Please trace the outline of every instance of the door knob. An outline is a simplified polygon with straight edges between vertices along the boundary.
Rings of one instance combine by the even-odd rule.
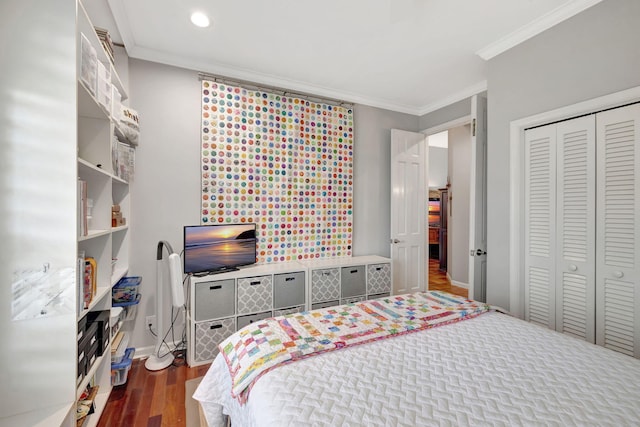
[[[624,274],[622,271],[615,271],[613,274],[613,276],[620,279],[621,278],[623,278]]]
[[[393,245],[394,244],[400,243],[400,240],[393,238],[395,239],[391,239],[390,241]]]
[[[481,256],[486,254],[486,251],[484,251],[481,249],[477,249],[475,253],[476,256]]]
[[[571,271],[575,271],[573,272],[577,271],[577,266],[572,264],[570,265],[569,266],[569,270]]]

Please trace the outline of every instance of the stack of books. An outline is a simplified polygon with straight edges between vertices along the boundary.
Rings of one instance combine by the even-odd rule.
[[[112,64],[114,63],[114,46],[111,38],[107,30],[99,27],[94,27],[97,34],[101,42],[103,47],[109,58]]]

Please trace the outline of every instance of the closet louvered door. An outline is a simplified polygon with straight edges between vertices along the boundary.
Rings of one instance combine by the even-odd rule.
[[[525,319],[550,328],[555,329],[555,304],[556,248],[555,239],[556,217],[556,138],[555,127],[547,126],[529,130],[525,134],[525,296]]]
[[[525,204],[525,243],[526,247],[525,264],[525,295],[526,319],[591,342],[595,341],[595,141],[595,116],[587,116],[581,118],[528,130],[525,135]]]
[[[591,115],[551,125],[556,130],[557,150],[557,213],[556,246],[557,250],[556,275],[556,330],[595,343],[595,214],[596,198],[595,117]]]
[[[632,356],[640,357],[640,250],[640,171],[637,166],[640,159],[640,105],[637,104],[597,114],[597,165],[598,179],[597,224],[597,253],[596,280],[597,286],[596,343]]]

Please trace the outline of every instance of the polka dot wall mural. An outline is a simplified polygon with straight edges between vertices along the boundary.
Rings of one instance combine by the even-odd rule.
[[[353,135],[353,111],[349,108],[316,102],[295,97],[202,80],[202,189],[201,224],[257,223],[257,254],[259,263],[270,263],[331,257],[351,256],[352,233]]]

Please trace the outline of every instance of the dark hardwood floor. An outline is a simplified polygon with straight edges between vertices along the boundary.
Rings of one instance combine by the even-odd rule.
[[[184,427],[186,422],[185,403],[185,381],[202,376],[206,373],[209,365],[189,368],[183,359],[177,359],[173,366],[161,371],[155,372],[148,371],[144,366],[144,360],[136,359],[133,363],[128,375],[128,379],[125,385],[114,387],[97,427]],[[438,260],[429,259],[429,289],[446,291],[466,298],[468,294],[467,289],[452,285],[444,273],[439,270]]]
[[[192,368],[188,367],[183,359],[177,359],[172,366],[161,371],[153,372],[146,370],[143,359],[135,359],[128,374],[127,383],[121,386],[114,387],[98,425],[100,427],[182,427],[186,425],[185,399],[185,381],[202,376],[206,373],[210,365],[205,365]]]

